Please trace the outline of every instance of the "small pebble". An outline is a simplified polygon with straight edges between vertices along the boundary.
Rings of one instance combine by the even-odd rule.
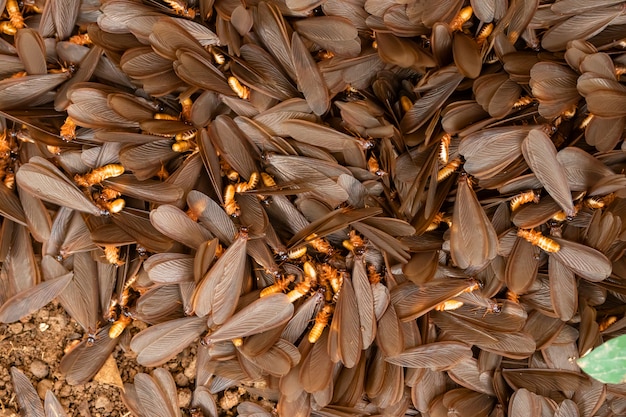
[[[38,394],[41,399],[44,399],[47,391],[52,390],[54,385],[53,381],[52,381],[48,379],[43,379],[37,383],[36,388]]]
[[[239,403],[239,394],[236,392],[231,390],[227,390],[223,392],[225,393],[221,399],[219,404],[223,409],[228,410],[235,406]]]
[[[102,409],[106,411],[111,411],[112,409],[112,405],[110,401],[107,397],[103,396],[100,396],[96,398],[94,405],[96,409]]]
[[[189,379],[182,373],[177,373],[174,378],[177,385],[177,386],[182,387],[186,387],[189,383]]]
[[[64,385],[61,389],[59,393],[59,397],[68,397],[70,396],[72,391],[72,387],[69,385]]]
[[[40,360],[36,359],[31,362],[30,366],[30,370],[33,375],[37,378],[42,379],[40,378],[45,378],[48,374],[49,373],[49,369],[48,365]]]
[[[18,322],[17,322],[9,325],[9,331],[13,334],[20,334],[23,330],[23,324]]]
[[[185,389],[181,389],[177,391],[178,403],[179,407],[186,408],[188,408],[191,403],[192,393],[190,389],[186,388]]]

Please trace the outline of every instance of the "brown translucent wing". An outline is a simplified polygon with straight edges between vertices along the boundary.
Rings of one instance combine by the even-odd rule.
[[[222,243],[229,244],[232,242],[237,230],[232,220],[225,212],[221,206],[216,203],[214,199],[210,198],[196,190],[192,190],[187,196],[187,200],[189,207],[198,218],[199,222],[203,224],[212,233],[219,238]]]
[[[148,213],[141,211],[127,208],[121,212],[111,216],[113,222],[127,233],[133,236],[138,243],[149,251],[154,252],[167,252],[174,242],[154,228],[150,222]]]
[[[208,343],[212,343],[244,337],[263,332],[283,325],[289,321],[293,314],[294,309],[288,298],[285,294],[273,294],[256,300],[236,313],[225,322],[223,326],[208,335],[205,339]]]
[[[192,256],[178,253],[162,253],[158,254],[154,254],[143,263],[143,267],[152,281],[156,283],[168,283],[190,281],[194,281],[194,259]],[[207,245],[204,243],[199,246],[204,249]]]
[[[577,275],[587,280],[594,282],[602,281],[610,276],[612,269],[612,265],[605,255],[595,249],[585,245],[560,238],[552,237],[560,246],[560,250],[550,255],[552,256]]]
[[[120,61],[120,65],[122,69],[128,76],[139,79],[150,77],[152,75],[164,74],[172,69],[172,61],[169,60],[159,55],[150,47],[146,46],[147,47],[138,47],[126,50],[122,56]]]
[[[70,273],[41,283],[33,287],[15,294],[4,303],[0,309],[0,322],[7,323],[11,323],[38,310],[57,297],[70,282],[74,274]]]
[[[42,243],[46,241],[50,238],[50,230],[52,226],[52,221],[49,213],[42,201],[31,194],[23,191],[24,192],[20,192],[20,201],[24,209],[24,213],[30,232],[35,240]]]
[[[502,118],[509,112],[519,97],[521,92],[521,86],[510,79],[507,74],[499,73],[494,74],[486,74],[476,79],[473,85],[473,90],[476,96],[476,100],[482,107],[486,111],[494,118]]]
[[[218,203],[223,204],[221,170],[218,155],[206,129],[202,129],[197,139],[197,142],[200,155],[206,171],[209,177],[214,192],[218,198]]]
[[[237,412],[239,416],[246,417],[271,417],[271,413],[267,410],[259,405],[248,401],[240,403],[237,407]]]
[[[213,322],[217,324],[224,324],[232,315],[235,311],[241,290],[247,264],[246,258],[247,235],[240,235],[228,248],[213,266],[198,285],[193,298],[194,311],[199,316],[205,316],[210,313]]]
[[[331,51],[336,55],[357,56],[361,50],[360,40],[356,29],[351,22],[344,18],[336,16],[320,16],[298,20],[293,23],[294,29],[303,37],[315,43],[324,49]]]
[[[177,413],[173,410],[174,406],[178,412],[177,401],[173,404],[170,402],[162,388],[157,383],[155,379],[144,373],[140,373],[135,376],[134,383],[137,396],[142,409],[147,413],[156,417],[176,417]]]
[[[521,238],[517,238],[507,261],[505,272],[505,283],[510,290],[517,294],[525,293],[534,282],[538,270],[540,258],[540,249]]]
[[[300,367],[299,374],[299,381],[305,391],[312,393],[323,390],[331,381],[333,368],[333,363],[330,358],[328,352],[328,331],[324,331],[317,342],[313,344],[307,355],[303,357]]]
[[[539,62],[533,66],[530,72],[530,84],[533,94],[539,101],[539,114],[548,119],[552,119],[569,110],[576,105],[581,98],[576,88],[577,74],[569,68],[552,62]]]
[[[0,109],[4,110],[23,107],[45,97],[46,93],[55,88],[69,78],[69,73],[60,73],[56,74],[28,75],[24,77],[14,78],[6,78],[0,82]]]
[[[596,9],[576,14],[564,21],[556,24],[547,31],[542,38],[541,46],[549,51],[555,51],[564,50],[569,41],[581,39],[585,40],[590,38],[600,32],[622,13],[622,5],[604,8],[600,7]]]
[[[557,338],[565,323],[558,318],[549,317],[537,311],[533,311],[528,315],[528,319],[524,327],[524,331],[531,335],[535,341],[538,350],[542,350],[550,346],[556,338]]]
[[[466,415],[486,415],[492,410],[495,400],[493,397],[482,393],[474,392],[465,388],[458,388],[447,392],[444,394],[443,401],[444,406],[451,410],[463,410],[469,414]]]
[[[26,375],[16,367],[11,367],[11,376],[16,397],[20,406],[20,411],[23,416],[28,417],[45,417],[43,405],[42,404],[37,392]]]
[[[231,63],[231,71],[240,81],[252,89],[273,98],[280,100],[286,100],[298,96],[298,92],[291,82],[281,69],[279,64],[266,50],[255,44],[247,44],[242,46],[241,51],[242,60],[234,57]]]
[[[121,175],[121,176],[105,180],[102,184],[107,187],[119,192],[127,196],[159,204],[172,204],[180,200],[183,196],[183,191],[181,187],[174,184],[152,180],[148,180],[140,181],[132,175]]]
[[[220,114],[209,127],[209,136],[212,142],[219,151],[224,159],[244,178],[249,179],[252,172],[259,172],[259,154],[257,149],[252,146],[248,138],[239,128],[231,118]]]
[[[523,154],[526,161],[533,172],[544,186],[546,190],[561,207],[568,216],[573,216],[575,212],[570,190],[567,180],[565,170],[556,157],[557,153],[554,145],[548,136],[542,130],[531,130],[526,138],[522,143],[521,148]]]
[[[277,6],[272,3],[260,2],[253,14],[255,31],[265,45],[267,49],[276,59],[292,79],[296,80],[296,71],[293,63],[291,59],[290,36],[291,29],[286,22]]]
[[[81,252],[74,254],[74,278],[65,289],[58,297],[61,304],[64,308],[78,323],[82,327],[85,332],[94,331],[97,326],[99,309],[99,300],[96,263],[88,252]]]
[[[400,366],[412,368],[429,368],[437,370],[445,370],[455,366],[458,363],[466,359],[471,358],[471,347],[463,343],[457,342],[438,342],[419,346],[404,351],[397,355],[385,358],[386,361]]]
[[[81,3],[80,0],[61,1],[57,0],[51,1],[52,5],[52,18],[56,31],[57,38],[61,40],[67,39],[72,33],[78,16]]]
[[[131,170],[137,179],[141,181],[148,179],[156,175],[163,166],[168,161],[180,155],[180,154],[172,150],[172,140],[157,140],[135,146],[130,146],[123,148],[120,152],[120,161],[127,170]]]
[[[376,333],[376,318],[374,314],[374,300],[371,286],[368,278],[364,259],[360,258],[356,258],[352,272],[352,281],[357,303],[360,322],[363,349],[367,349],[374,340]]]
[[[494,228],[477,199],[469,183],[469,179],[465,177],[458,182],[457,194],[453,212],[450,240],[450,253],[455,264],[462,269],[470,269],[474,271],[479,271],[497,255],[498,241]]]
[[[506,13],[494,30],[494,36],[506,29],[507,38],[510,43],[514,44],[530,22],[536,11],[539,3],[539,0],[530,0],[532,1],[516,2],[512,3],[508,8]]]
[[[529,368],[525,369],[503,369],[503,375],[508,384],[516,389],[525,388],[547,395],[551,391],[576,391],[580,386],[589,386],[589,381],[588,377],[579,372],[553,369],[534,369]]]
[[[86,340],[80,343],[63,357],[59,366],[59,370],[65,377],[68,384],[73,385],[80,385],[89,381],[100,369],[117,344],[118,339],[111,339],[108,334],[111,326],[107,325],[99,331],[92,346],[87,346]]]
[[[166,18],[161,18],[154,23],[149,38],[154,50],[160,55],[172,61],[176,60],[177,52],[183,50],[198,54],[208,59],[208,53],[202,47],[199,42],[180,25],[176,23],[176,19]]]
[[[458,69],[465,77],[473,79],[479,77],[482,67],[482,57],[478,46],[475,40],[462,32],[456,32],[453,36],[452,47],[455,65]]]
[[[471,358],[466,358],[457,363],[453,368],[448,371],[448,374],[453,381],[471,390],[484,393],[488,395],[495,395],[493,388],[493,379],[489,372],[482,373],[479,368],[478,360]],[[481,351],[480,354],[484,356],[485,351]]]
[[[208,389],[202,385],[198,385],[194,391],[192,399],[191,406],[195,408],[198,408],[204,412],[204,415],[218,415],[216,400]],[[239,410],[240,405],[238,408],[238,412],[241,414]]]
[[[524,388],[515,391],[511,397],[509,404],[508,413],[510,417],[520,417],[524,416],[531,417],[538,417],[542,416],[541,397],[532,392],[531,392]]]
[[[419,286],[412,283],[404,283],[394,288],[391,293],[391,300],[396,310],[399,319],[403,321],[410,321],[423,315],[434,308],[439,304],[456,296],[463,292],[469,285],[467,280],[455,279],[448,279],[444,280],[434,280]]]
[[[622,117],[614,118],[608,118],[594,117],[587,126],[585,130],[585,138],[587,143],[595,147],[601,152],[607,152],[613,149],[621,139],[621,135],[620,132],[623,131],[626,126],[626,118]]]
[[[563,321],[567,321],[571,319],[577,311],[578,303],[578,298],[577,281],[573,271],[567,267],[554,257],[550,257],[548,265],[548,274],[550,282],[550,296],[555,312]]]
[[[292,54],[293,65],[298,83],[298,87],[306,99],[312,111],[318,115],[323,115],[328,109],[330,105],[330,101],[328,89],[316,63],[313,59],[309,51],[305,46],[298,34],[295,31],[292,35],[291,56]]]
[[[133,337],[130,345],[131,349],[138,354],[137,359],[138,363],[144,366],[159,366],[175,356],[179,353],[203,333],[207,327],[206,319],[199,317],[186,317],[175,320],[172,320],[152,326],[142,331]]]
[[[228,85],[226,79],[222,73],[210,62],[209,58],[190,51],[180,50],[177,55],[177,59],[174,64],[174,69],[179,77],[184,81],[191,85],[211,91],[229,96],[234,94]]]
[[[80,126],[95,128],[110,128],[114,129],[125,128],[137,128],[139,124],[120,115],[108,106],[108,94],[115,91],[106,85],[91,83],[78,83],[67,93],[71,103],[67,108],[68,115]]]
[[[34,30],[29,28],[25,28],[16,32],[15,39],[16,47],[18,54],[24,65],[24,68],[29,75],[40,75],[47,74],[47,68],[44,42],[41,36]]]
[[[172,205],[161,205],[150,213],[150,221],[155,228],[160,232],[176,241],[180,242],[189,247],[195,249],[202,243],[209,240],[213,237],[210,232],[201,225],[195,222],[182,210]]]
[[[282,122],[282,126],[290,136],[300,142],[305,143],[323,148],[331,152],[342,153],[347,165],[363,168],[367,167],[364,153],[360,143],[356,138],[342,133],[334,129],[315,123],[305,120],[293,119]]]
[[[359,361],[362,348],[362,339],[359,321],[359,315],[358,304],[351,280],[344,280],[332,319],[329,330],[328,347],[329,354],[333,362],[341,361],[346,368],[353,368]]]
[[[45,395],[44,408],[46,417],[66,417],[67,415],[61,404],[57,398],[52,391],[48,390]]]
[[[186,283],[176,284],[154,286],[142,294],[135,306],[135,318],[151,324],[161,323],[166,321],[180,318],[184,315],[184,311],[181,286]]]
[[[530,130],[529,126],[523,126],[519,127],[503,127],[488,129],[484,129],[469,135],[462,139],[459,146],[459,153],[465,157],[465,162],[463,167],[468,173],[481,179],[486,178],[490,178],[500,172],[505,167],[513,162],[521,156],[521,145]]]
[[[0,214],[7,219],[25,226],[27,225],[24,210],[20,201],[13,191],[8,188],[2,183],[0,186]],[[26,191],[22,191],[21,193],[26,193]]]
[[[440,70],[431,76],[426,84],[423,88],[425,92],[420,99],[416,101],[411,109],[406,113],[401,122],[400,126],[404,133],[410,133],[414,132],[426,123],[443,104],[454,91],[464,77],[453,66]]]

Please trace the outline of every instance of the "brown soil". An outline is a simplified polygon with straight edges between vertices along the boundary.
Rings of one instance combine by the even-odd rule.
[[[74,386],[68,385],[59,371],[59,364],[65,349],[82,339],[82,330],[76,322],[70,318],[59,304],[54,302],[16,323],[0,324],[0,417],[18,417],[19,407],[13,388],[9,369],[14,365],[28,376],[42,399],[49,388],[56,395],[69,416],[93,417],[126,416],[131,415],[121,398],[121,388],[113,382],[118,377],[125,383],[131,383],[138,372],[150,372],[150,370],[137,364],[134,353],[128,348],[129,337],[145,327],[144,323],[134,322],[126,333],[112,354],[117,366],[106,367],[90,382],[84,385]],[[162,367],[170,371],[177,384],[179,405],[184,410],[189,406],[195,382],[195,343]],[[236,405],[250,396],[243,390],[234,389],[222,394],[217,398],[220,416],[236,415]]]

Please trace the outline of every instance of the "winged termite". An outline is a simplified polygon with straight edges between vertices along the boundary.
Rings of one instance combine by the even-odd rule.
[[[221,327],[207,335],[202,341],[207,344],[249,336],[281,326],[287,322],[293,314],[294,309],[293,305],[285,294],[273,294],[268,296],[258,299],[240,310],[227,320]]]
[[[134,414],[141,415],[149,415],[150,411],[145,411],[158,409],[163,416],[172,417],[180,415],[180,411],[176,394],[176,385],[174,379],[169,372],[163,368],[156,368],[151,375],[143,373],[139,373],[135,375],[134,384],[126,384],[123,396],[124,402],[130,407]]]
[[[159,366],[180,352],[203,332],[206,330],[206,320],[198,317],[186,317],[161,323],[144,330],[133,337],[130,348],[138,354],[138,362],[145,366]],[[175,339],[175,343],[171,342]]]
[[[328,91],[323,78],[318,68],[308,50],[296,32],[293,32],[291,42],[291,55],[299,89],[302,91],[309,105],[315,114],[320,115],[324,114],[328,109],[330,105],[330,100]]]
[[[31,104],[37,103],[41,104],[52,101],[50,97],[46,94],[68,79],[70,75],[69,73],[59,73],[57,74],[29,75],[18,78],[6,78],[0,82],[0,109],[4,110],[18,108]]]
[[[73,274],[69,273],[41,283],[29,289],[24,290],[7,299],[0,309],[0,321],[6,323],[11,323],[37,310],[58,296],[70,282],[73,278]]]
[[[575,107],[581,98],[576,88],[576,83],[578,76],[575,72],[568,68],[549,62],[539,62],[532,67],[530,74],[531,75],[530,84],[533,95],[539,102],[538,112],[547,119],[555,118]]]
[[[44,408],[37,392],[26,375],[16,367],[12,366],[11,369],[11,377],[17,401],[19,404],[21,413],[32,416],[43,417],[44,415]]]
[[[531,229],[529,230],[519,229],[517,233],[519,237],[521,237],[525,239],[532,244],[539,247],[546,252],[550,253],[554,253],[560,251],[560,245],[553,240],[549,238],[544,236],[539,232]]]
[[[400,126],[405,133],[410,133],[414,132],[426,123],[443,103],[453,92],[461,81],[463,77],[455,68],[447,67],[433,73],[426,83],[419,88],[420,92],[426,91],[424,95],[414,103],[413,107],[406,113],[401,122]]]
[[[222,324],[234,313],[244,279],[246,264],[246,249],[248,237],[247,232],[241,230],[239,235],[213,266],[198,285],[195,291],[193,299],[194,312],[201,317],[211,313],[211,317],[214,323]]]
[[[471,187],[469,177],[463,176],[458,183],[457,196],[453,212],[450,240],[450,253],[455,264],[463,269],[480,270],[495,257],[497,249],[497,238],[492,225],[478,201]],[[473,233],[477,224],[482,226],[482,231],[477,235]],[[475,239],[480,236],[481,242]],[[475,219],[469,222],[467,218]]]
[[[98,333],[92,346],[87,347],[87,341],[83,341],[66,354],[61,361],[59,371],[65,375],[67,382],[71,385],[77,385],[86,383],[97,373],[117,344],[117,340],[109,338],[108,333],[110,326],[105,326]]]
[[[40,157],[32,157],[29,163],[23,165],[17,172],[16,177],[18,184],[27,191],[41,199],[59,205],[68,207],[97,216],[102,215],[102,210],[91,201],[56,167],[48,161]]]

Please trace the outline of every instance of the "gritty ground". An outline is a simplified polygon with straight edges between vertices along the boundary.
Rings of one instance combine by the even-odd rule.
[[[132,382],[135,375],[140,372],[150,372],[150,370],[137,364],[134,353],[127,347],[130,339],[120,341],[113,353],[115,366],[111,360],[93,380],[85,385],[73,386],[66,383],[64,377],[59,371],[59,364],[66,348],[81,340],[83,336],[81,327],[66,314],[62,307],[53,302],[32,315],[12,324],[0,324],[0,417],[18,417],[19,406],[14,393],[10,375],[10,367],[15,366],[28,376],[42,399],[48,389],[52,390],[63,406],[69,416],[93,417],[124,416],[131,415],[121,399],[118,375],[124,383]],[[177,383],[179,405],[184,412],[189,406],[195,382],[195,346],[194,344],[162,367],[169,370]],[[217,399],[221,417],[236,415],[236,405],[249,397],[244,389],[233,389],[219,395]],[[130,330],[133,335],[144,327],[144,323],[134,323]]]

